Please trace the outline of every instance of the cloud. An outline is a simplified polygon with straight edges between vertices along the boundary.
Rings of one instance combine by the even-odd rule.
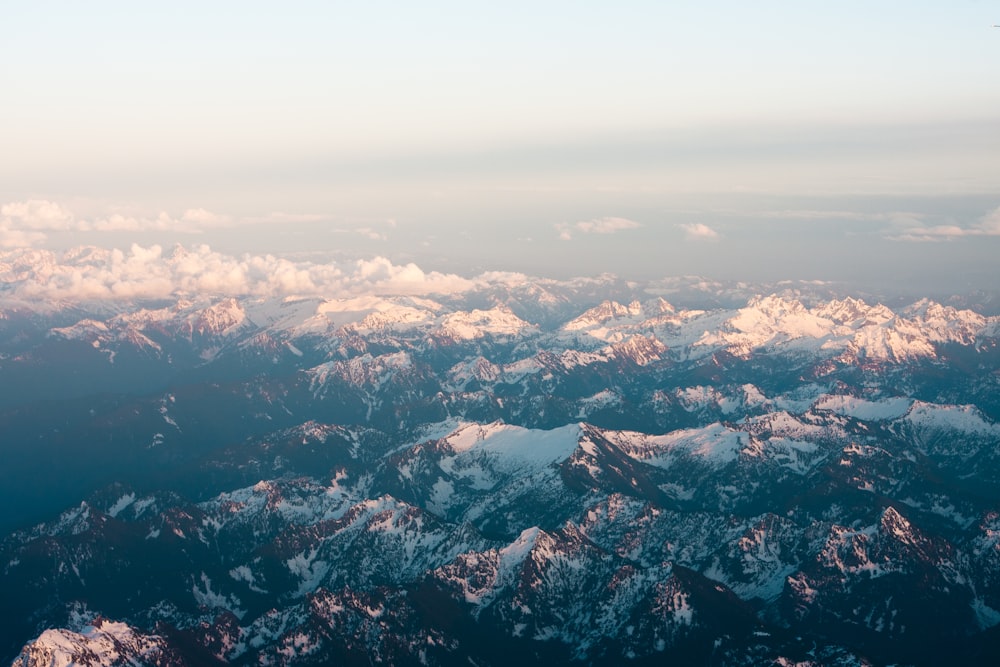
[[[134,232],[151,231],[167,231],[183,233],[200,233],[206,229],[227,226],[233,222],[229,216],[213,213],[201,208],[188,209],[179,217],[174,217],[163,211],[154,216],[134,216],[117,213],[90,219],[77,217],[67,208],[57,203],[45,200],[28,200],[20,202],[10,202],[0,207],[0,230],[6,230],[8,238],[17,238],[13,232],[42,231],[111,232],[130,231]],[[25,234],[23,238],[39,240],[38,236]]]
[[[65,209],[57,204],[44,200],[28,200],[21,202],[12,202],[0,206],[0,248],[18,248],[34,246],[47,240],[47,235],[40,230],[64,229],[73,225],[72,215]]]
[[[610,234],[623,230],[641,227],[639,223],[628,219],[616,217],[606,217],[588,221],[576,223],[576,228],[583,233]]]
[[[79,231],[156,231],[163,231],[192,234],[202,233],[206,229],[230,226],[232,221],[231,217],[210,212],[204,209],[187,209],[178,219],[165,212],[161,212],[153,217],[126,216],[118,213],[91,221],[81,221],[78,227]]]
[[[986,235],[1000,235],[1000,206],[983,217],[977,225],[977,229]]]
[[[390,218],[374,220],[368,219],[363,219],[351,221],[343,221],[348,223],[335,227],[329,229],[329,232],[336,234],[355,235],[360,236],[373,241],[387,241],[390,237],[389,231],[393,230],[397,227],[397,223],[395,219]]]
[[[387,240],[387,235],[369,227],[363,227],[353,230],[358,234],[372,240],[383,241]]]
[[[714,229],[702,223],[690,223],[677,225],[683,229],[688,240],[702,241],[712,241],[717,240],[721,237]]]
[[[620,217],[604,217],[585,221],[581,221],[574,224],[564,223],[558,223],[554,225],[560,240],[572,240],[573,233],[590,234],[612,234],[619,231],[638,228],[642,226],[639,222]]]
[[[895,220],[887,235],[890,240],[917,242],[935,242],[948,241],[965,237],[1000,236],[1000,206],[983,217],[973,225],[966,227],[954,224],[935,225],[931,226],[923,224],[918,220],[912,218],[899,220]]]
[[[159,244],[146,247],[134,244],[128,250],[85,247],[59,254],[48,251],[21,248],[0,253],[0,293],[22,299],[76,300],[117,299],[155,299],[192,295],[256,296],[271,297],[312,295],[332,298],[364,294],[422,295],[452,293],[472,289],[487,279],[472,280],[452,274],[425,271],[413,263],[398,265],[383,257],[340,263],[298,261],[267,255],[246,255],[236,257],[219,253],[204,245],[189,247],[178,246],[166,253]]]
[[[45,200],[28,200],[21,202],[13,202],[5,204],[0,208],[0,223],[9,229],[32,230],[50,230],[73,229],[75,221],[72,213],[59,204]]]
[[[897,234],[891,235],[888,237],[892,240],[916,242],[926,242],[945,241],[969,235],[970,230],[954,225],[940,225],[936,226],[925,226],[915,227],[904,230]]]
[[[370,227],[357,227],[355,228],[334,228],[329,231],[336,234],[353,235],[357,235],[375,241],[386,241],[389,237],[386,233]]]

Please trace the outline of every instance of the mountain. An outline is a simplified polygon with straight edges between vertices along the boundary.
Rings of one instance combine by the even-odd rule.
[[[82,666],[133,665],[137,664],[161,667],[186,664],[185,659],[170,647],[164,638],[153,635],[144,635],[123,623],[113,622],[97,617],[79,632],[67,630],[48,630],[24,647],[12,664],[16,667],[26,667],[38,665],[78,665]]]
[[[1000,317],[924,299],[910,304],[804,289],[755,294],[703,281],[626,283],[610,278],[556,283],[512,277],[456,293],[425,296],[189,297],[73,304],[0,301],[0,430],[2,437],[0,599],[2,659],[17,665],[236,664],[637,664],[674,662],[742,665],[995,664],[1000,628],[1000,350]],[[46,258],[7,256],[1,272],[13,281]]]

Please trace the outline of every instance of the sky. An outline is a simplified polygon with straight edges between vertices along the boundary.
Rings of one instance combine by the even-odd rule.
[[[760,2],[401,2],[63,2],[0,2],[0,249],[65,251],[82,244],[121,250],[126,258],[167,256],[176,244],[213,256],[285,259],[294,262],[382,262],[394,272],[471,277],[486,271],[514,271],[551,278],[610,273],[636,279],[688,274],[726,280],[818,279],[917,289],[1000,289],[1000,72],[1000,1]]]

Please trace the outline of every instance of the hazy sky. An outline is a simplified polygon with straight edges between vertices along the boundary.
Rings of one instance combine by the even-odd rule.
[[[1000,1],[777,2],[305,2],[0,2],[0,246],[62,249],[81,244],[120,248],[204,244],[221,253],[290,253],[294,256],[377,257],[465,275],[498,268],[559,277],[609,271],[636,277],[689,273],[743,279],[811,278],[1000,287],[1000,67]]]

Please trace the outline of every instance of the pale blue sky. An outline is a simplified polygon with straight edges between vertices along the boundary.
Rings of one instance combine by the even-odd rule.
[[[0,2],[0,202],[9,206],[0,221],[5,246],[205,242],[225,252],[311,251],[388,257],[456,271],[509,268],[559,276],[600,271],[804,278],[872,273],[871,280],[913,274],[941,281],[962,267],[981,281],[997,280],[990,258],[1000,247],[1000,222],[991,222],[1000,203],[1000,28],[1000,2],[953,2],[314,2],[270,3]],[[53,202],[63,213],[44,219],[17,204],[32,201]],[[758,247],[767,260],[747,258],[747,248]],[[928,253],[936,259],[935,275],[926,274]],[[588,224],[622,218],[633,225]]]

